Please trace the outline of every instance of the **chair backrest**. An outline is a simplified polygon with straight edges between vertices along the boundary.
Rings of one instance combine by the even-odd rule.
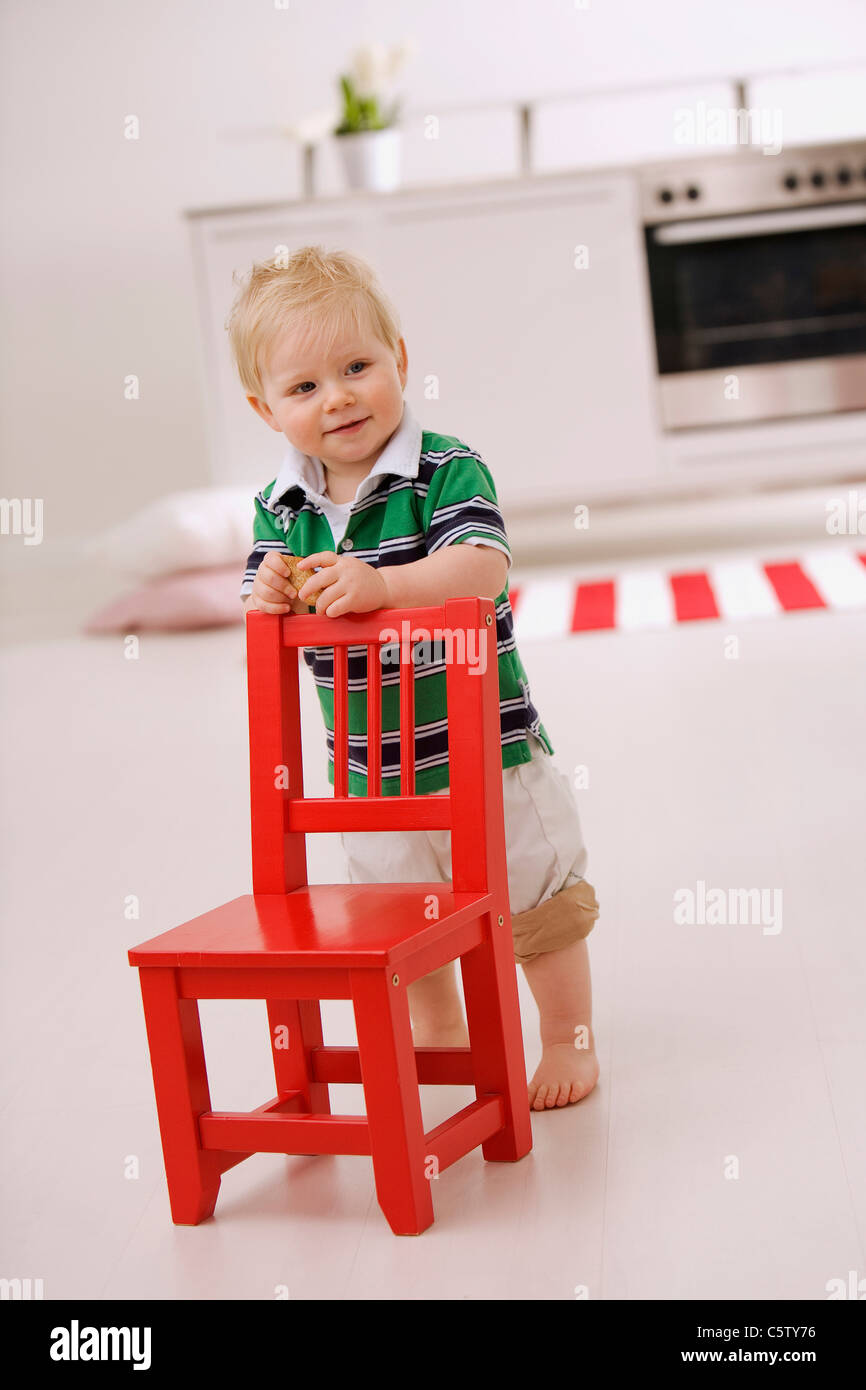
[[[450,829],[453,891],[501,891],[507,900],[497,646],[494,600],[487,598],[451,598],[440,606],[402,610],[385,609],[331,619],[324,615],[272,615],[253,610],[247,613],[253,887],[254,894],[284,894],[307,884],[306,832]],[[411,644],[442,641],[445,650],[449,775],[448,793],[434,796],[415,793],[414,667]],[[334,648],[334,796],[304,799],[299,686],[299,653],[302,648]],[[367,648],[367,796],[348,796],[348,648],[360,645]],[[400,795],[381,796],[382,645],[393,648],[395,633],[400,636]]]

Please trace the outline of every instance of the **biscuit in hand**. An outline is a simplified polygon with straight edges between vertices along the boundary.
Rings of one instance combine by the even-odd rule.
[[[306,581],[310,578],[313,571],[309,570],[299,570],[298,565],[299,557],[280,552],[280,558],[284,561],[290,581],[297,593]],[[310,604],[304,600],[298,599],[301,604],[305,604],[308,612],[315,611],[315,603]]]
[[[290,581],[297,592],[310,577],[313,571],[307,570],[300,570],[298,567],[298,561],[301,557],[280,553],[280,557],[285,563],[289,576]]]

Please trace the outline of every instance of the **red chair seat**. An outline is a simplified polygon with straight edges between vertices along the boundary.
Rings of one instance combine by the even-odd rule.
[[[392,967],[475,921],[480,942],[482,938],[481,916],[493,903],[489,892],[453,892],[449,884],[438,881],[418,884],[334,884],[301,886],[287,895],[243,895],[129,950],[130,965],[258,967],[266,956],[269,966]],[[435,894],[438,917],[431,921],[424,911]]]

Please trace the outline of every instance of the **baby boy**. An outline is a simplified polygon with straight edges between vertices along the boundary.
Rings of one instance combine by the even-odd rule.
[[[268,613],[342,614],[440,605],[453,596],[488,597],[495,600],[508,884],[515,952],[539,1008],[543,1055],[527,1089],[530,1108],[541,1111],[578,1102],[593,1089],[600,1074],[591,1024],[591,982],[586,939],[599,913],[595,892],[584,876],[587,858],[571,784],[553,765],[551,743],[531,700],[526,674],[515,645],[507,581],[512,559],[492,477],[479,455],[457,438],[423,430],[402,397],[408,377],[407,350],[396,313],[368,265],[357,256],[307,245],[282,264],[255,264],[235,301],[227,326],[234,360],[250,405],[289,445],[276,479],[255,498],[254,544],[241,593],[245,603]],[[450,831],[348,832],[341,836],[351,882],[422,882],[450,880]],[[407,987],[415,1046],[469,1046],[457,984],[454,961]],[[436,793],[449,785],[443,671],[416,678],[416,792]],[[399,787],[399,746],[382,742],[382,794]],[[349,740],[349,791],[364,795],[366,766]],[[297,555],[310,577],[295,589],[281,555]],[[321,654],[304,650],[318,685],[326,685]]]

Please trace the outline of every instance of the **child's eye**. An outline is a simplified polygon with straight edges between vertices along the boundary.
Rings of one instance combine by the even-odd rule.
[[[309,392],[301,391],[301,387],[308,386],[314,387],[315,384],[311,382],[304,382],[298,384],[293,390],[293,394],[299,391],[303,394],[309,394]],[[350,369],[357,366],[363,369],[368,363],[362,360],[358,360],[350,365]]]

